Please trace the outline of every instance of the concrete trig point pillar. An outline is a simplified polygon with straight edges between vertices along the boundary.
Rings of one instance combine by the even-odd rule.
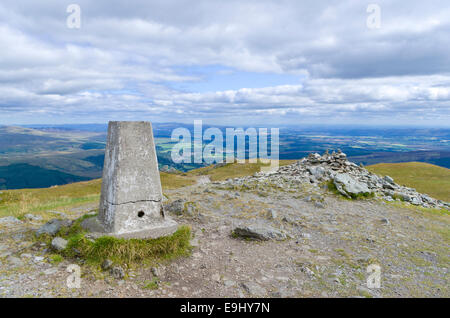
[[[128,238],[154,238],[171,234],[177,230],[177,223],[165,216],[162,203],[162,192],[151,123],[140,121],[138,122],[109,122],[107,143],[106,147],[100,203],[98,217],[92,221],[86,220],[88,229],[99,234]]]

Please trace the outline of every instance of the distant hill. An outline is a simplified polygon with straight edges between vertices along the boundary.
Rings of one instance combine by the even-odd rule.
[[[20,182],[26,183],[22,190],[4,191],[0,196],[0,217],[13,214],[20,215],[29,212],[41,211],[45,207],[54,209],[73,206],[83,203],[97,203],[99,199],[101,179],[92,180],[85,182],[76,182],[79,177],[27,165],[16,164],[14,175],[18,174]],[[394,178],[397,183],[406,185],[439,199],[450,201],[450,170],[425,163],[412,162],[397,164],[381,164],[365,167],[370,171],[383,176],[388,175]],[[259,170],[261,164],[239,164],[235,163],[201,168],[182,173],[173,174],[160,172],[162,186],[163,190],[174,189],[195,184],[197,179],[202,176],[208,176],[213,182],[230,178],[241,177],[253,174]],[[47,187],[53,185],[74,182],[66,185],[55,187],[34,189],[37,181],[41,184],[44,180]],[[287,159],[280,162],[280,166],[293,163]],[[2,174],[4,167],[0,167],[0,178],[5,178]],[[8,178],[11,183],[15,179]]]
[[[280,127],[280,160],[296,160],[307,156],[313,152],[321,153],[340,149],[347,154],[349,160],[357,164],[362,163],[366,166],[379,163],[406,162],[419,161],[450,168],[450,129],[365,129],[359,128],[347,129],[334,127]],[[27,164],[29,171],[36,168],[45,169],[35,172],[42,175],[45,171],[57,171],[67,175],[61,180],[74,180],[66,176],[78,176],[80,180],[100,178],[102,173],[107,124],[66,125],[0,126],[0,168],[0,179],[6,180],[6,176],[15,183],[15,188],[24,188],[29,186],[29,182],[21,184],[22,177],[15,164]],[[192,125],[176,123],[153,123],[154,134],[159,167],[167,166],[184,172],[206,166],[206,163],[173,163],[171,156],[171,148],[177,142],[170,139],[173,129],[183,127],[192,132]],[[54,172],[47,179],[44,175],[32,182],[35,187],[45,187],[49,185],[48,180],[54,180]],[[217,175],[230,173],[224,168],[216,171]],[[237,171],[233,174],[240,175],[243,171]],[[204,132],[209,126],[204,124],[203,128]],[[226,127],[218,127],[223,131]],[[13,177],[13,172],[18,174]]]
[[[91,178],[77,176],[54,170],[51,170],[26,164],[14,164],[7,166],[0,166],[0,189],[10,189],[33,188],[40,188],[66,184],[76,182],[85,181]]]
[[[410,162],[406,163],[382,163],[365,167],[370,171],[376,174],[383,175],[388,175],[394,178],[395,182],[399,184],[414,188],[419,192],[424,193],[436,198],[449,202],[450,200],[450,169],[441,167],[431,164],[419,162]]]

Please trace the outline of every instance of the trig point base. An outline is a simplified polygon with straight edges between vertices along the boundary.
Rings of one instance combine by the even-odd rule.
[[[110,235],[115,237],[130,238],[156,238],[162,236],[170,235],[176,231],[177,223],[165,216],[162,203],[162,192],[151,123],[141,121],[137,122],[109,122],[108,129],[99,212],[97,218],[89,218],[82,222],[82,226],[91,232],[92,236]]]

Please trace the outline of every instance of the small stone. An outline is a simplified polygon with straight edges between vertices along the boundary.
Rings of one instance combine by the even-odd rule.
[[[27,220],[32,221],[38,221],[42,220],[42,216],[30,214],[25,214],[24,216]]]
[[[58,272],[58,269],[56,268],[51,268],[44,271],[45,276],[46,275],[52,275]]]
[[[197,247],[199,246],[199,242],[198,238],[193,238],[190,242],[191,246],[193,247]]]
[[[290,215],[287,215],[282,218],[282,221],[288,223],[292,225],[298,225],[301,221],[301,219],[289,216]]]
[[[309,276],[311,277],[311,278],[315,276],[315,274],[312,270],[307,267],[303,267],[302,270],[304,272]]]
[[[310,239],[311,238],[311,234],[307,233],[302,233],[299,235],[301,238]]]
[[[43,261],[44,259],[45,258],[41,256],[37,256],[33,258],[34,262],[38,263]]]
[[[152,267],[151,270],[152,274],[156,277],[162,278],[160,277],[164,276],[165,272],[165,267],[161,266],[157,267]]]
[[[185,207],[185,205],[187,201],[182,199],[178,199],[164,206],[164,210],[172,214],[177,215],[182,215],[184,211]]]
[[[270,296],[274,298],[285,298],[294,297],[294,293],[291,291],[289,291],[284,288],[281,289],[276,291],[271,292]]]
[[[211,278],[212,278],[212,280],[216,282],[220,282],[221,280],[220,275],[218,273],[214,273],[216,274],[213,274]]]
[[[276,219],[277,217],[277,212],[273,209],[268,209],[267,213],[267,217],[270,219]]]
[[[7,259],[8,262],[12,265],[16,267],[24,266],[23,265],[23,264],[22,260],[19,260],[21,259],[13,256],[9,256]]]
[[[56,237],[52,240],[51,245],[51,247],[56,250],[58,251],[62,251],[63,250],[67,247],[68,241],[60,237]]]
[[[388,225],[390,224],[390,221],[386,218],[382,218],[381,221],[381,223]]]
[[[44,225],[37,230],[36,229],[35,235],[39,236],[43,234],[47,234],[52,236],[59,232],[60,229],[64,226],[69,226],[73,223],[69,220],[52,219]]]
[[[383,178],[383,179],[390,184],[394,184],[394,179],[391,177],[387,175]]]
[[[118,266],[116,266],[112,268],[110,272],[112,276],[116,279],[123,279],[125,277],[125,273],[122,267]]]
[[[11,216],[6,216],[8,217],[4,217],[0,218],[0,224],[5,225],[12,225],[24,223],[15,217]]]
[[[111,260],[107,259],[106,259],[102,262],[101,267],[103,270],[107,270],[110,269],[113,264],[113,262]]]
[[[250,225],[248,226],[240,226],[236,227],[233,231],[234,234],[240,237],[245,238],[259,240],[284,240],[288,237],[283,233],[269,226],[259,225]]]
[[[325,208],[325,204],[324,203],[319,201],[315,201],[314,204],[315,207],[323,209]]]
[[[224,282],[224,286],[228,288],[229,287],[235,286],[236,283],[234,281],[230,280],[225,280]]]
[[[242,283],[242,287],[249,295],[260,297],[265,296],[266,292],[266,290],[262,287],[255,283],[251,282],[245,282],[247,283]]]

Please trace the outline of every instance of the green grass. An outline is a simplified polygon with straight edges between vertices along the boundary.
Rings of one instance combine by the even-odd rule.
[[[185,176],[178,174],[174,174],[162,172],[160,172],[161,183],[164,190],[165,189],[174,189],[186,186],[192,185],[196,183],[195,178],[190,176]]]
[[[53,254],[49,256],[49,259],[50,263],[57,265],[58,264],[64,260],[64,259],[61,255],[57,254]]]
[[[40,215],[47,219],[55,216],[45,212],[55,210],[62,212],[66,212],[74,207],[89,203],[98,202],[100,195],[101,183],[101,179],[91,180],[92,181],[81,182],[48,188],[36,189],[4,190],[0,197],[0,217],[11,215],[20,218],[29,213]],[[163,189],[172,189],[190,185],[195,183],[195,179],[191,177],[186,177],[161,172],[161,181]]]
[[[155,290],[159,288],[159,284],[160,282],[158,278],[156,277],[155,277],[150,281],[145,281],[144,284],[143,288],[146,289]]]
[[[189,226],[181,226],[173,235],[152,239],[124,239],[107,236],[101,237],[95,240],[89,239],[79,225],[80,221],[75,223],[73,227],[61,231],[57,234],[68,240],[67,248],[61,252],[62,256],[72,259],[80,257],[86,261],[89,265],[100,265],[104,260],[108,259],[112,261],[116,264],[126,264],[130,266],[141,264],[155,264],[161,261],[189,255],[191,248],[190,244],[191,230]]]
[[[64,211],[68,208],[75,206],[98,201],[100,192],[101,181],[99,179],[90,181],[70,184],[62,186],[40,189],[27,189],[3,191],[1,195],[2,201],[0,201],[0,217],[10,215],[20,217],[28,213],[38,214],[48,218],[55,215],[45,213],[52,210]]]
[[[94,240],[86,236],[86,233],[81,226],[81,222],[87,218],[94,217],[97,215],[85,215],[78,219],[69,227],[64,227],[55,235],[67,240],[68,244],[65,250],[50,255],[50,262],[57,264],[66,258],[71,259],[81,258],[89,265],[99,267],[104,260],[109,259],[115,264],[121,265],[125,264],[129,267],[139,265],[154,265],[162,261],[189,255],[192,248],[190,244],[191,234],[191,228],[188,226],[180,226],[176,232],[172,235],[153,239],[125,239],[108,236],[101,237]],[[39,236],[36,240],[50,244],[52,237],[46,234]]]
[[[384,163],[368,166],[366,168],[373,173],[383,176],[388,175],[392,177],[396,183],[406,186],[414,188],[421,193],[425,193],[435,198],[450,202],[450,169],[445,168],[426,163],[416,162],[409,162],[407,163]]]

